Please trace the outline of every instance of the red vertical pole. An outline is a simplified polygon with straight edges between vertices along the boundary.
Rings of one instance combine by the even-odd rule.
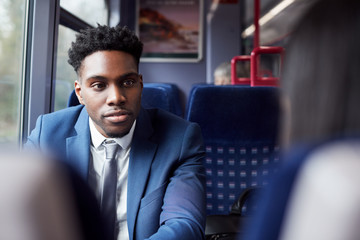
[[[254,26],[255,28],[254,32],[253,47],[254,49],[258,47],[259,47],[259,27],[260,9],[260,0],[254,0]]]

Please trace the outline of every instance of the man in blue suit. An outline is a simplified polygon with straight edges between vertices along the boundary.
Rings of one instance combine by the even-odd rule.
[[[75,90],[81,105],[41,116],[37,120],[36,126],[29,137],[26,146],[38,148],[66,159],[89,184],[99,199],[109,186],[101,185],[104,181],[104,168],[107,150],[103,143],[110,140],[119,146],[116,155],[116,206],[114,204],[114,215],[115,229],[110,234],[110,239],[173,239],[198,240],[204,238],[205,213],[205,177],[201,162],[204,157],[203,144],[200,130],[197,124],[188,122],[167,112],[156,109],[143,109],[140,104],[143,85],[142,75],[138,74],[139,61],[143,46],[135,34],[125,27],[118,26],[113,28],[99,25],[97,28],[85,30],[78,34],[69,51],[69,62],[77,73],[78,79],[75,83]]]

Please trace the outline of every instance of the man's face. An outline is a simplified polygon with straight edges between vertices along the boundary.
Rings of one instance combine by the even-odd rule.
[[[142,76],[138,74],[138,69],[134,57],[127,53],[120,51],[98,51],[86,57],[82,62],[79,71],[79,80],[75,82],[75,90],[80,103],[85,106],[90,117],[93,121],[98,131],[106,137],[121,137],[127,134],[130,130],[132,125],[139,114],[141,102],[141,94],[143,86]]]

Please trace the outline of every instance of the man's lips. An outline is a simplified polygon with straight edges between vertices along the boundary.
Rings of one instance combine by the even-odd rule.
[[[113,123],[119,123],[127,121],[130,118],[128,117],[132,114],[128,111],[124,110],[117,110],[115,111],[111,111],[107,112],[103,115],[104,119]]]

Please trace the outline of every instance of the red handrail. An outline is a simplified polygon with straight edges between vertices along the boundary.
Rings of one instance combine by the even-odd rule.
[[[258,56],[261,54],[280,54],[281,59],[280,60],[280,68],[281,68],[283,61],[284,48],[282,47],[269,47],[261,46],[263,47],[258,47],[253,50],[251,54],[251,86],[278,86],[279,84],[279,77],[259,77],[257,73],[258,73],[258,67],[259,63]]]
[[[254,49],[251,53],[251,56],[244,55],[238,56],[233,57],[231,61],[231,84],[235,85],[236,84],[256,86],[279,86],[279,77],[262,77],[258,76],[259,58],[257,57],[261,54],[280,54],[280,70],[283,62],[284,48],[280,47],[273,47],[259,46],[260,39],[259,28],[260,6],[260,0],[254,0],[254,28],[255,26],[253,44]],[[250,74],[250,78],[238,78],[236,72],[236,63],[239,61],[250,61],[251,69]]]
[[[260,13],[260,0],[254,0],[254,30],[253,47],[254,49],[258,47],[259,47],[260,37],[260,33],[259,35],[260,29],[259,23]]]
[[[238,78],[237,75],[236,67],[236,63],[240,61],[251,61],[251,56],[246,55],[242,55],[240,56],[236,56],[232,58],[231,63],[231,84],[234,85],[250,85],[250,81],[251,82],[250,78]]]

